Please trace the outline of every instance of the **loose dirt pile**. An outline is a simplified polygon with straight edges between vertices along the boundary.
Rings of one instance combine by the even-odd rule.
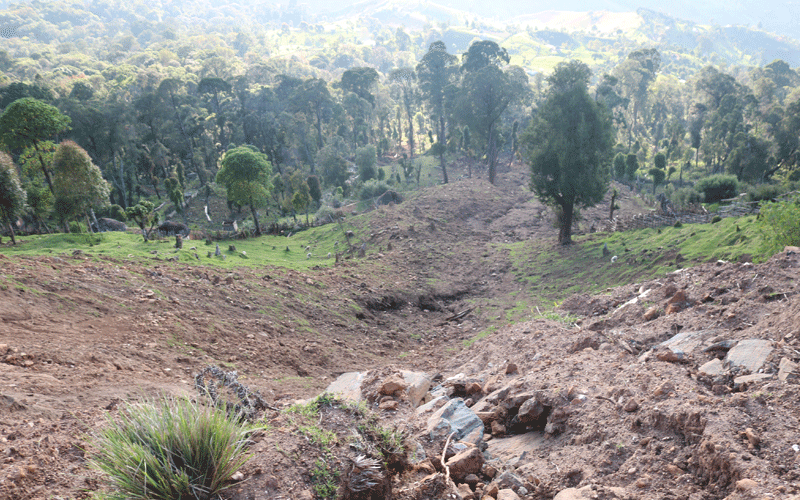
[[[790,498],[800,492],[798,381],[790,363],[800,361],[800,311],[797,300],[798,255],[783,253],[764,264],[711,263],[682,270],[659,279],[569,299],[561,306],[577,324],[538,320],[506,326],[480,305],[512,306],[521,285],[509,272],[511,260],[495,243],[555,237],[551,214],[524,189],[526,172],[512,168],[498,188],[469,178],[425,191],[397,205],[381,207],[370,215],[366,257],[304,272],[273,268],[224,273],[214,268],[156,261],[118,261],[83,253],[34,258],[0,256],[3,280],[0,290],[0,496],[11,499],[86,498],[102,486],[98,474],[86,468],[88,436],[118,410],[122,401],[160,394],[193,394],[193,376],[210,364],[239,371],[239,381],[260,392],[271,406],[282,408],[318,394],[343,372],[370,370],[377,384],[400,369],[427,373],[444,397],[462,397],[485,421],[480,441],[486,462],[468,483],[472,492],[493,493],[499,476],[523,498],[551,498],[566,487],[584,488],[585,498]],[[232,498],[310,498],[314,493],[307,439],[296,432],[286,414],[266,412],[271,431],[258,436],[243,482],[230,490]],[[414,445],[407,467],[395,472],[392,490],[398,498],[432,498],[450,491],[437,473],[445,436],[432,438],[426,427],[431,413],[417,415],[407,397],[377,398],[369,405],[380,414],[381,425],[400,425]],[[607,216],[607,205],[584,211],[581,232]],[[623,191],[621,213],[641,211],[638,201]],[[745,362],[730,362],[742,340],[766,342],[745,345]],[[350,426],[336,409],[324,413],[344,432]],[[490,326],[497,331],[467,348],[463,344]],[[754,370],[749,354],[762,361]]]

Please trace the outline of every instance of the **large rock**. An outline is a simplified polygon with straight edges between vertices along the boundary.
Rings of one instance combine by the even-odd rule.
[[[752,373],[756,373],[763,365],[773,350],[771,341],[758,339],[750,339],[741,341],[729,351],[726,357],[726,362],[733,366],[743,367]]]
[[[401,377],[391,377],[385,381],[381,388],[382,391],[392,389],[390,393],[398,389],[404,389],[412,405],[416,407],[425,399],[431,384],[430,376],[422,372],[400,371]],[[326,392],[339,395],[346,400],[359,401],[363,398],[361,387],[369,372],[348,372],[341,375],[326,388]]]
[[[518,412],[517,417],[521,423],[528,424],[536,421],[544,413],[545,409],[544,405],[540,402],[538,397],[534,396],[522,403]]]
[[[348,372],[341,375],[326,388],[325,392],[338,395],[344,399],[352,401],[359,401],[362,399],[361,386],[367,372]]]
[[[705,343],[709,339],[716,336],[719,332],[716,330],[698,330],[696,331],[688,331],[679,333],[658,345],[658,347],[668,348],[674,352],[679,352],[689,354],[695,351]]]
[[[425,373],[421,372],[401,371],[404,380],[407,385],[407,395],[413,407],[417,407],[425,398],[431,386],[431,378]]]
[[[426,430],[432,440],[446,439],[451,433],[455,432],[454,439],[467,441],[478,446],[482,442],[484,425],[478,416],[469,408],[465,404],[462,398],[456,398],[451,400],[429,417]]]
[[[786,358],[782,358],[779,365],[778,378],[781,382],[785,382],[794,380],[798,378],[798,371],[799,365]]]
[[[450,471],[451,476],[455,482],[459,483],[464,481],[468,474],[479,474],[484,462],[484,458],[482,452],[476,447],[472,447],[458,453],[449,459],[446,464]]]

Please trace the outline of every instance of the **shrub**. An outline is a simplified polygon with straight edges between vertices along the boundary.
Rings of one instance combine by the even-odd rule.
[[[715,215],[711,220],[711,224],[715,224],[722,221],[722,219],[719,215]]]
[[[702,179],[696,184],[695,188],[699,191],[704,193],[704,201],[707,203],[712,203],[737,196],[739,188],[739,184],[736,176],[730,175],[713,175]]]
[[[378,181],[373,179],[364,183],[361,189],[360,194],[360,200],[367,200],[379,197],[391,188],[383,181]]]
[[[748,197],[750,201],[768,201],[776,198],[783,192],[779,185],[762,184],[751,188],[748,192]]]
[[[82,223],[77,221],[70,221],[69,224],[69,228],[71,233],[83,233],[87,232],[86,226]]]
[[[188,499],[209,500],[228,486],[224,484],[247,460],[245,450],[250,429],[229,418],[225,411],[212,407],[202,407],[186,399],[174,400],[165,398],[156,403],[130,404],[125,407],[117,420],[109,419],[108,425],[96,438],[97,451],[90,462],[93,467],[105,473],[112,491],[107,497],[114,499],[154,499],[163,500]]]
[[[702,195],[694,189],[690,187],[676,189],[671,196],[672,205],[677,209],[686,209],[691,205],[695,205],[700,203],[702,199]]]
[[[774,253],[781,250],[786,246],[795,246],[800,245],[800,198],[796,197],[793,200],[763,203],[760,210],[759,218],[760,230],[767,250]]]

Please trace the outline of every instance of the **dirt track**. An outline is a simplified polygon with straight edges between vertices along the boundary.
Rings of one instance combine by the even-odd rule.
[[[533,482],[530,498],[549,498],[568,486],[594,485],[599,498],[647,498],[788,498],[800,492],[800,455],[791,448],[800,444],[797,379],[775,380],[781,358],[800,362],[800,320],[796,286],[800,256],[783,254],[760,266],[725,263],[690,268],[662,280],[632,284],[596,297],[575,297],[562,306],[582,319],[576,327],[544,320],[507,326],[465,350],[463,342],[499,320],[484,313],[470,314],[460,324],[445,319],[476,304],[503,307],[520,286],[508,272],[509,258],[491,243],[556,237],[548,213],[523,189],[525,173],[517,169],[505,174],[499,189],[477,180],[463,180],[426,191],[402,204],[381,208],[381,217],[373,217],[368,257],[303,273],[276,268],[223,274],[211,268],[158,262],[95,260],[82,253],[40,258],[0,258],[5,284],[0,293],[0,495],[9,499],[86,497],[99,486],[97,474],[85,468],[85,437],[123,400],[166,392],[175,394],[192,393],[192,376],[210,363],[237,369],[242,380],[278,407],[319,393],[340,373],[390,365],[449,376],[460,372],[484,385],[510,360],[519,365],[520,376],[504,381],[557,396],[572,389],[590,397],[590,403],[576,406],[563,433],[547,440],[514,467]],[[713,358],[715,352],[688,352],[679,360],[652,348],[676,333],[709,330],[702,347],[725,340],[763,339],[771,341],[772,351],[762,370],[774,377],[735,388],[732,374],[718,379],[698,374],[698,367]],[[286,478],[270,491],[303,491],[304,476],[287,461],[273,463],[262,457],[249,466],[253,475]],[[662,306],[681,289],[688,295],[679,311],[646,322],[642,304]],[[585,211],[584,227],[605,216],[604,207]],[[622,197],[623,210],[636,211],[637,200]],[[759,436],[756,446],[742,435],[749,427]],[[649,295],[633,306],[618,307],[649,290]],[[634,411],[624,409],[630,399],[638,403]]]

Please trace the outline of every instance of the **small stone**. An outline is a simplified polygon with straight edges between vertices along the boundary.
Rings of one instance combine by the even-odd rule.
[[[665,396],[674,391],[674,385],[670,381],[666,381],[658,387],[654,392],[653,395],[657,397],[661,396]]]
[[[400,403],[396,400],[388,400],[380,403],[379,408],[381,410],[397,410]]]
[[[395,374],[384,380],[384,381],[379,390],[379,393],[385,395],[393,395],[398,392],[406,389],[407,385],[401,375]]]
[[[469,474],[465,477],[464,481],[465,483],[470,485],[470,486],[474,487],[480,482],[480,478],[475,474]]]
[[[687,302],[687,299],[685,291],[681,290],[679,290],[668,300],[667,304],[669,305],[674,304],[681,304]]]
[[[489,497],[496,498],[498,494],[499,489],[497,485],[493,483],[487,486],[484,491],[484,495]]]
[[[241,471],[237,471],[229,478],[233,481],[240,481],[244,479],[244,475]]]
[[[462,500],[475,500],[475,495],[472,491],[469,485],[465,483],[457,485],[458,493],[459,497],[460,496]]]
[[[712,377],[720,375],[724,370],[724,366],[721,360],[716,358],[704,364],[699,368],[699,372],[704,375]]]
[[[492,435],[499,436],[505,435],[506,431],[506,429],[504,425],[495,419],[491,424]]]
[[[758,483],[754,480],[745,478],[740,480],[735,483],[736,490],[741,491],[748,491],[757,487]]]
[[[302,490],[298,495],[298,500],[314,500],[315,496],[314,495],[310,490]]]
[[[518,368],[516,364],[512,362],[508,362],[505,372],[507,374],[513,374],[518,372]]]
[[[482,392],[482,388],[480,384],[476,382],[473,382],[466,385],[466,392],[469,396],[470,395]]]
[[[472,447],[458,453],[449,459],[446,464],[454,481],[459,482],[463,482],[466,477],[470,474],[476,474],[480,472],[484,462],[484,458],[482,453],[478,447]]]
[[[753,374],[741,376],[734,378],[734,390],[745,390],[748,385],[766,380],[772,378],[772,374],[760,373],[755,373]]]
[[[485,463],[482,467],[481,474],[486,477],[491,479],[495,477],[497,473],[497,469],[491,465]]]
[[[744,437],[748,440],[748,449],[754,449],[759,447],[761,440],[759,435],[752,428],[748,428],[743,433]]]
[[[520,500],[520,496],[511,489],[503,489],[498,491],[496,498],[496,500]]]
[[[661,313],[659,307],[657,306],[652,306],[644,313],[644,317],[645,321],[651,321],[659,317]]]
[[[625,404],[623,408],[625,412],[634,412],[638,410],[639,406],[638,402],[634,399],[629,399]]]
[[[637,488],[644,489],[650,486],[651,479],[649,475],[645,475],[635,480],[635,485]]]
[[[684,353],[679,351],[674,351],[670,349],[665,351],[661,351],[656,354],[656,358],[659,360],[669,362],[681,362],[685,361],[686,357]]]
[[[4,355],[9,351],[9,347],[8,345],[3,343],[4,344],[0,344],[0,355]]]
[[[781,360],[779,365],[778,378],[781,382],[786,382],[791,379],[795,379],[798,378],[798,372],[799,365],[784,357]],[[0,354],[4,353],[3,352],[3,346],[4,345],[0,344]]]
[[[681,468],[673,464],[670,464],[665,467],[666,471],[674,475],[675,476],[679,476],[683,474],[684,472]]]

